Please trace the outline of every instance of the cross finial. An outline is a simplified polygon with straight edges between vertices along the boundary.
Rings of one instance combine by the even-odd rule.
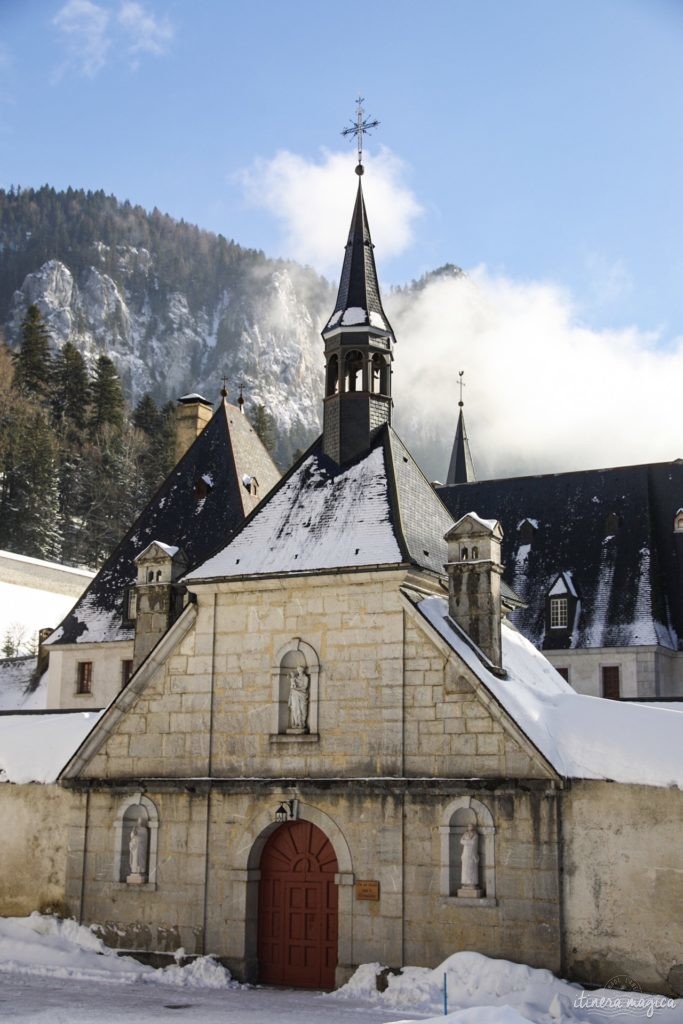
[[[458,405],[462,408],[463,407],[462,390],[464,386],[466,386],[463,380],[464,371],[459,371],[459,376],[458,385],[460,390],[459,397],[459,401]]]
[[[243,393],[245,385],[243,381],[240,381],[239,386],[238,384],[239,390],[238,404],[241,412],[244,413],[244,408],[245,400],[243,396]]]
[[[363,149],[363,138],[364,134],[370,134],[370,129],[376,128],[381,123],[377,120],[370,120],[365,117],[365,112],[363,106],[364,98],[359,96],[356,101],[357,110],[356,113],[356,120],[351,122],[351,126],[344,129],[341,133],[344,138],[355,137],[357,142],[358,164],[355,171],[359,174],[363,173],[362,159]]]
[[[223,382],[223,386],[220,393],[223,398],[226,398],[228,394],[227,387],[227,376],[224,375],[222,378]]]

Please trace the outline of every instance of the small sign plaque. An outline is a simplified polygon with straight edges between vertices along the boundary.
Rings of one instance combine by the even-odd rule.
[[[380,884],[378,880],[360,880],[355,882],[355,896],[356,900],[379,901],[380,897]]]

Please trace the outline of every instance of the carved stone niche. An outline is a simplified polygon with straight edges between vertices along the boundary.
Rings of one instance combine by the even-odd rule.
[[[278,651],[272,673],[272,684],[274,715],[273,726],[273,738],[290,739],[294,742],[317,737],[318,723],[319,660],[313,647],[299,638],[294,638]]]

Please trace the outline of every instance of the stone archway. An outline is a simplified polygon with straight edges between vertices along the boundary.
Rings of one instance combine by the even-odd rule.
[[[258,945],[259,979],[261,983],[296,987],[331,989],[335,987],[335,973],[338,961],[338,862],[333,846],[324,832],[310,821],[299,820],[285,823],[270,834],[263,848],[260,865],[258,920]]]

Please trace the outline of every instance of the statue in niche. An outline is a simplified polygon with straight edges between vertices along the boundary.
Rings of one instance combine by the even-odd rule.
[[[289,678],[290,688],[288,701],[289,717],[289,725],[288,732],[305,733],[308,727],[309,693],[310,682],[308,674],[303,667],[299,666],[289,672]]]
[[[129,852],[129,864],[130,872],[125,880],[130,884],[143,884],[146,880],[146,876],[149,840],[149,831],[142,813],[131,829],[128,846]]]
[[[470,822],[460,841],[462,849],[461,862],[461,885],[456,895],[460,896],[478,898],[483,894],[479,885],[479,835],[475,824]]]

